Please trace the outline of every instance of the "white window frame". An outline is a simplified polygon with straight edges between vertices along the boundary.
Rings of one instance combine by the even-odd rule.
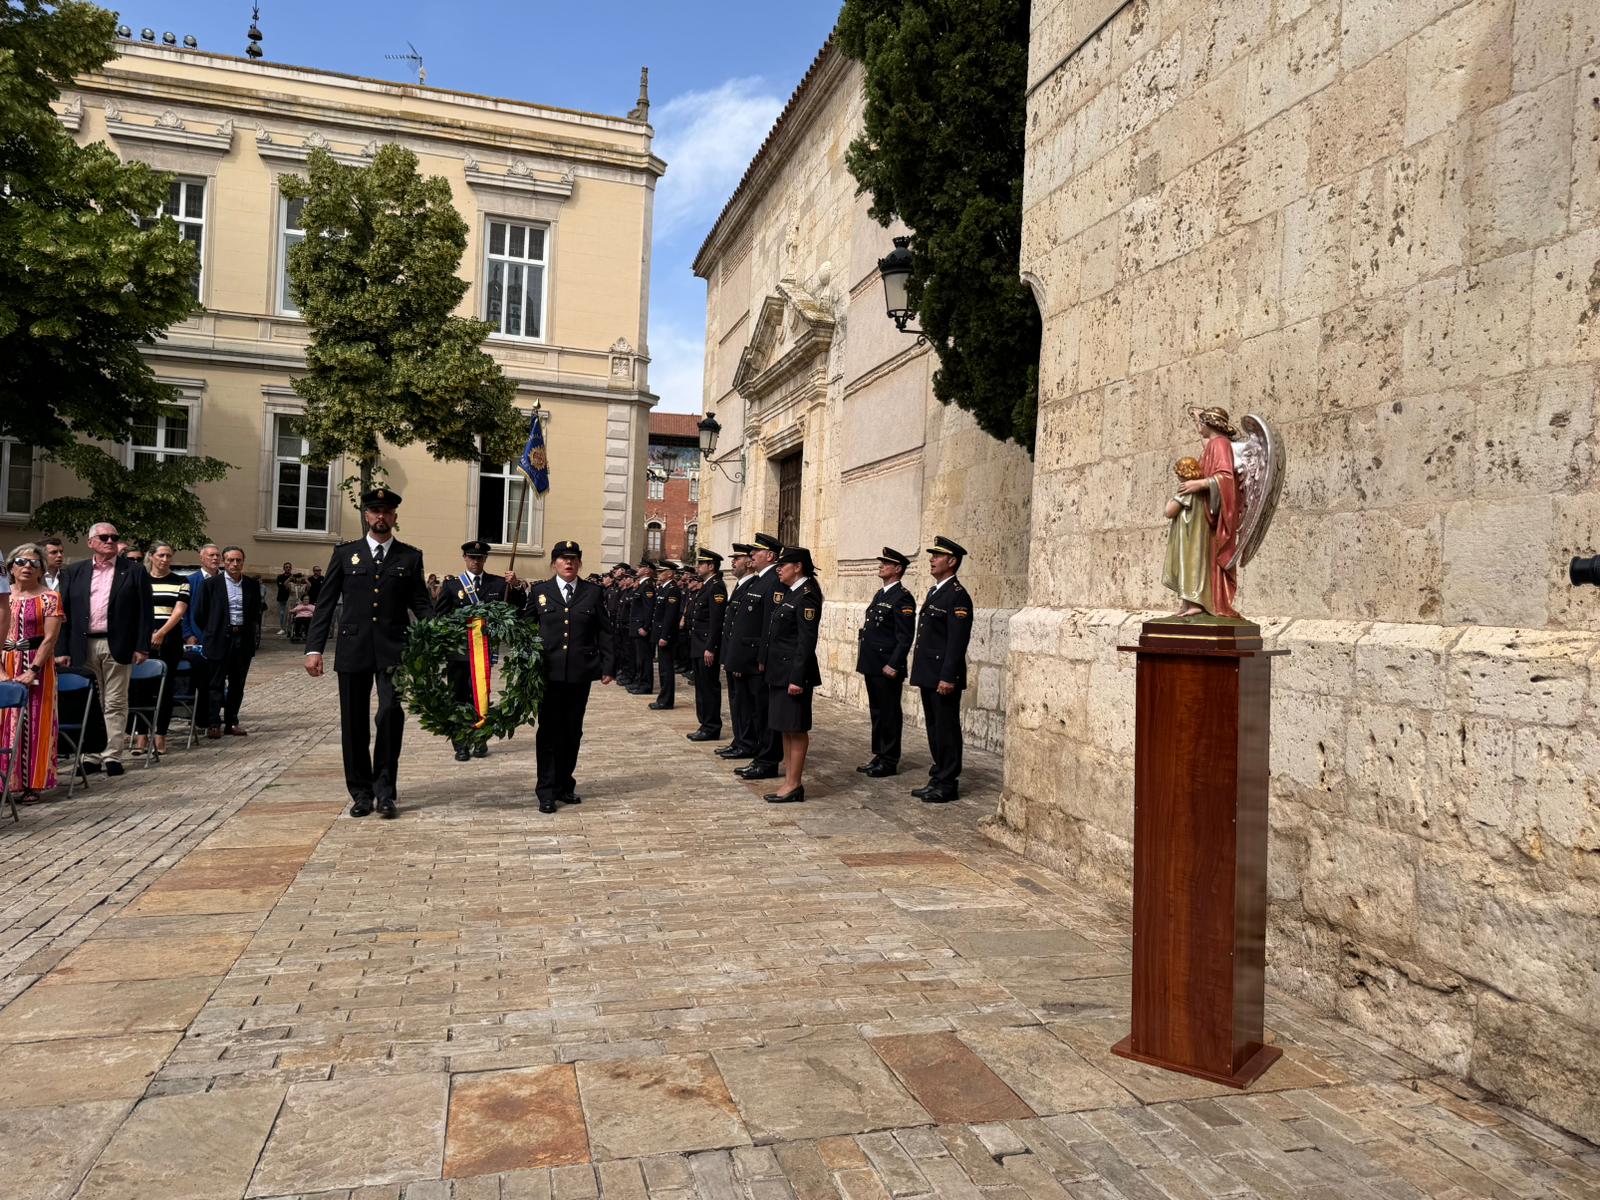
[[[167,212],[167,201],[160,202],[152,219],[157,220],[164,216],[170,216],[178,226],[181,239],[195,246],[199,263],[195,279],[195,297],[197,302],[204,304],[206,275],[205,268],[205,254],[209,241],[206,225],[211,206],[209,179],[201,176],[177,175],[172,180],[170,186],[178,189],[180,213]],[[201,216],[197,218],[187,216],[187,190],[191,187],[198,188],[201,198]],[[192,242],[183,234],[190,229],[198,229],[198,241]]]
[[[505,485],[502,496],[499,526],[500,538],[494,540],[492,544],[509,548],[513,543],[504,537],[514,523],[524,487],[528,490],[524,513],[524,528],[520,533],[522,539],[515,543],[520,549],[537,548],[539,532],[536,514],[541,498],[528,483],[514,461],[498,464],[501,470],[488,470],[480,457],[476,476],[474,480],[476,521],[481,521],[483,498],[483,483],[485,478],[504,479]],[[479,533],[476,527],[470,536],[477,538]]]
[[[483,297],[482,318],[495,324],[489,335],[491,339],[540,344],[549,342],[549,290],[553,227],[547,223],[490,216],[485,219],[482,277]],[[529,292],[526,285],[527,269],[536,267],[540,273],[540,286],[538,294],[538,334],[508,332],[498,326],[503,325],[508,306],[502,303],[499,319],[490,315],[492,269],[497,262],[508,269],[513,266],[523,266],[523,328],[527,326]],[[538,232],[542,240],[542,253],[540,258],[513,257],[509,254],[510,232],[513,227],[521,228],[527,233]],[[495,225],[505,226],[505,250],[498,254],[492,250]]]
[[[125,464],[130,470],[136,466],[138,453],[154,453],[159,464],[171,458],[189,456],[196,453],[196,405],[180,399],[162,404],[163,411],[157,416],[156,442],[152,444],[139,444],[131,434],[125,446]],[[184,415],[186,424],[186,441],[182,450],[166,446],[168,409],[181,411]]]
[[[689,501],[692,503],[698,503],[700,498],[700,478],[697,472],[689,476]]]
[[[287,422],[291,423],[300,419],[301,414],[279,412],[271,415],[271,456],[269,528],[274,532],[283,532],[322,535],[330,532],[335,498],[331,469],[325,468],[326,477],[322,486],[324,522],[323,528],[311,528],[306,523],[307,498],[312,487],[309,477],[314,468],[304,463],[304,456],[309,452],[310,444],[303,434],[299,434],[301,446],[299,454],[292,458],[283,456],[279,451],[280,425]],[[297,525],[283,525],[278,521],[279,508],[280,468],[289,462],[300,468],[298,486]]]
[[[301,313],[293,304],[289,291],[289,249],[305,240],[304,229],[289,225],[289,212],[291,204],[298,203],[303,206],[304,200],[293,200],[280,194],[279,199],[278,238],[278,274],[276,286],[277,291],[275,308],[280,315],[299,317]]]
[[[654,501],[665,500],[665,477],[651,472],[647,480],[647,499]]]
[[[0,518],[27,518],[31,516],[34,497],[38,494],[39,466],[35,447],[21,442],[14,438],[0,438]],[[28,470],[28,508],[13,511],[9,506],[13,470],[18,460],[24,454]]]
[[[685,557],[691,559],[695,557],[699,549],[698,536],[698,521],[688,521],[685,526]]]

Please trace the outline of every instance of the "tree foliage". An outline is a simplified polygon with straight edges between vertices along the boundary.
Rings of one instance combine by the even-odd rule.
[[[307,403],[303,429],[312,446],[312,461],[322,465],[344,455],[358,462],[364,487],[378,468],[383,442],[402,447],[420,440],[436,459],[467,461],[484,454],[510,460],[521,448],[526,422],[511,403],[515,388],[481,346],[490,324],[453,315],[468,286],[455,274],[466,245],[468,227],[452,205],[449,184],[441,177],[420,177],[416,155],[398,145],[381,146],[370,167],[346,167],[322,149],[311,154],[307,179],[284,179],[284,195],[305,201],[300,226],[307,236],[289,254],[290,294],[311,331],[307,373],[292,385]]]
[[[910,302],[941,363],[933,382],[937,398],[972,412],[981,428],[996,438],[1014,440],[1033,450],[1041,324],[1034,298],[1019,278],[1029,24],[1029,0],[845,0],[835,35],[843,52],[865,66],[864,132],[850,145],[846,161],[862,192],[872,194],[871,216],[886,226],[898,218],[911,229],[914,266],[909,285]]]
[[[46,501],[33,514],[33,523],[45,532],[77,537],[97,521],[113,521],[126,540],[143,543],[155,538],[171,541],[178,550],[193,550],[207,541],[205,509],[193,491],[195,484],[222,479],[232,465],[212,457],[180,455],[130,468],[101,448],[88,443],[62,446],[52,456],[72,469],[91,489],[88,497],[61,497]]]
[[[136,419],[151,419],[172,390],[158,382],[139,349],[193,309],[191,282],[198,267],[193,248],[181,242],[174,222],[165,219],[141,229],[135,215],[153,215],[167,195],[168,178],[138,163],[123,163],[103,144],[78,147],[49,107],[75,75],[97,69],[112,56],[115,14],[79,0],[0,0],[0,434],[53,449],[82,436],[124,440]]]

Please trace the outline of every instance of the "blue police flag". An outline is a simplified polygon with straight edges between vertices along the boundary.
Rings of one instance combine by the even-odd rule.
[[[547,455],[538,408],[532,412],[529,437],[518,466],[538,494],[542,495],[548,490],[549,482]]]

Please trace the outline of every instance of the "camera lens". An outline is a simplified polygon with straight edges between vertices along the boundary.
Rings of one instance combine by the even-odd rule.
[[[1569,571],[1571,583],[1576,586],[1583,585],[1600,586],[1600,555],[1586,558],[1576,556],[1571,560]]]

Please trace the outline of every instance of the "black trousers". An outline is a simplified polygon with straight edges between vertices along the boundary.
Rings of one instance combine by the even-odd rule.
[[[253,648],[245,641],[252,635],[246,630],[239,633],[226,633],[227,643],[222,660],[209,660],[209,710],[212,724],[220,723],[229,729],[237,724],[247,676],[253,655]]]
[[[195,697],[195,725],[202,732],[216,722],[216,711],[213,706],[211,691],[211,679],[214,669],[222,665],[208,662],[200,652],[186,655],[190,665],[190,675]]]
[[[867,673],[864,677],[869,706],[871,729],[871,745],[873,760],[891,767],[897,766],[901,756],[903,721],[902,702],[904,683],[903,676],[892,679],[880,674]]]
[[[347,789],[352,799],[395,799],[397,772],[402,742],[405,715],[394,689],[393,672],[393,668],[363,672],[337,672],[340,703],[342,753]],[[373,739],[370,701],[375,683],[377,692],[376,735]]]
[[[466,660],[459,661],[449,660],[446,665],[446,675],[456,702],[471,707],[470,676]],[[453,746],[459,750],[467,743],[453,742]]]
[[[714,737],[720,737],[722,728],[721,682],[719,669],[715,666],[706,666],[703,654],[693,656],[693,668],[696,714],[699,725],[699,731]]]
[[[930,785],[942,788],[955,788],[961,772],[963,747],[960,720],[961,691],[957,690],[947,696],[940,695],[936,688],[920,688],[921,698],[932,763],[930,767],[929,779]]]
[[[541,800],[558,800],[564,795],[575,793],[576,786],[574,775],[583,733],[583,724],[591,687],[590,681],[574,682],[547,681],[539,712],[535,741],[537,774],[536,795]]]
[[[676,677],[674,657],[676,648],[670,643],[666,647],[657,646],[656,653],[657,666],[660,679],[660,689],[656,702],[665,705],[675,704],[675,691]]]
[[[769,710],[770,698],[765,673],[753,672],[744,676],[745,692],[745,704],[748,714],[751,740],[749,746],[754,755],[752,762],[772,766],[780,765],[783,760],[782,735],[769,729]]]
[[[747,695],[744,685],[743,677],[730,672],[727,675],[728,709],[732,727],[731,747],[741,752],[753,750],[753,739],[749,724]]]
[[[153,652],[152,657],[158,658],[167,665],[167,675],[161,700],[158,706],[155,729],[157,735],[164,736],[168,733],[175,702],[175,692],[177,681],[177,668],[183,657],[183,642],[181,632],[175,629],[164,638],[159,648]]]
[[[632,687],[648,691],[653,690],[654,680],[653,673],[655,644],[651,638],[633,635],[634,677]]]

